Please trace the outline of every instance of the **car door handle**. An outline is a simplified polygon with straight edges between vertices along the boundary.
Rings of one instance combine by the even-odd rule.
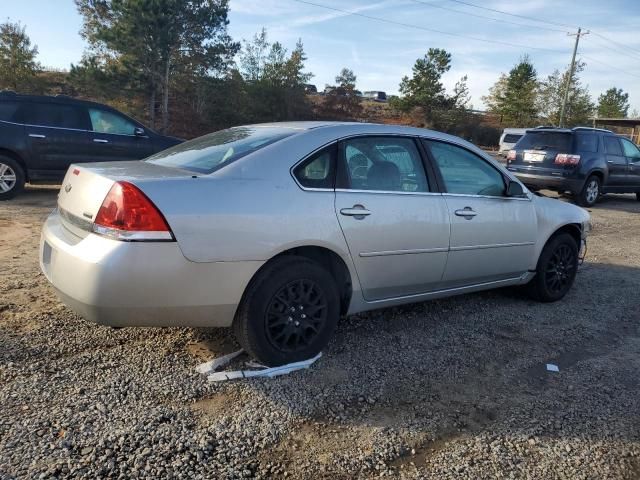
[[[29,137],[34,138],[38,138],[42,139],[46,138],[46,135],[40,134],[28,134]]]
[[[459,209],[454,212],[456,216],[460,216],[469,219],[476,216],[478,214],[470,207],[466,207],[463,209]]]
[[[372,212],[366,209],[360,205],[355,205],[351,208],[344,208],[340,210],[341,214],[346,216],[363,217],[370,215]]]
[[[97,139],[93,139],[93,142],[98,143],[109,143],[109,141],[105,139],[99,139],[95,138]]]

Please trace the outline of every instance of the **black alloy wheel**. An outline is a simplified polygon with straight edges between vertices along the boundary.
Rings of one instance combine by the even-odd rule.
[[[311,358],[319,353],[327,344],[336,326],[340,313],[340,296],[334,279],[330,273],[319,264],[306,258],[288,255],[273,260],[263,267],[256,275],[249,286],[239,307],[233,325],[235,336],[245,351],[262,363],[271,366],[275,366]]]
[[[328,305],[326,296],[320,286],[311,280],[302,279],[290,283],[281,288],[272,298],[267,310],[265,322],[267,337],[274,347],[284,352],[294,352],[309,346],[327,323]]]
[[[526,286],[526,290],[533,299],[543,302],[552,302],[562,299],[570,289],[574,282],[577,273],[579,249],[575,239],[569,233],[559,233],[551,238],[544,247],[538,261],[534,278]]]

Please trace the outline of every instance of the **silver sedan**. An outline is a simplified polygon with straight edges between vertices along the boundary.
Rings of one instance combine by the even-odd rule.
[[[541,301],[561,300],[573,284],[583,243],[590,227],[587,211],[569,204],[533,195],[517,179],[481,150],[459,138],[427,130],[397,126],[351,123],[297,122],[236,127],[200,137],[140,161],[72,165],[66,174],[56,209],[44,223],[40,253],[41,269],[66,304],[86,319],[112,326],[168,326],[233,327],[240,345],[263,363],[276,365],[312,357],[326,345],[340,317],[372,309],[520,284]]]

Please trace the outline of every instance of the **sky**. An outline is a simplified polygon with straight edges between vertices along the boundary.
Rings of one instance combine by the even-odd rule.
[[[588,85],[594,101],[600,93],[613,86],[630,93],[631,110],[640,111],[640,0],[634,0],[425,0],[307,0],[261,0],[230,0],[229,32],[235,40],[251,39],[262,27],[266,27],[270,41],[279,41],[291,50],[298,39],[302,39],[307,56],[306,69],[315,75],[311,81],[320,89],[334,82],[334,77],[345,66],[357,74],[357,88],[362,91],[382,90],[395,95],[402,76],[411,74],[413,63],[432,47],[443,48],[452,54],[452,68],[444,77],[444,84],[451,91],[457,80],[467,74],[473,108],[484,109],[482,98],[501,73],[507,73],[524,54],[529,55],[541,78],[569,65],[575,40],[574,34],[578,26],[591,32],[580,39],[578,57],[588,63],[580,79]],[[39,62],[46,67],[64,69],[79,61],[86,46],[79,33],[83,23],[72,0],[0,0],[0,16],[22,23],[39,50]],[[549,23],[537,22],[523,17],[542,19]]]

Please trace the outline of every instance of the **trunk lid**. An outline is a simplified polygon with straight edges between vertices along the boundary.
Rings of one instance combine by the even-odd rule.
[[[94,220],[104,200],[114,183],[118,181],[128,181],[134,184],[139,180],[160,179],[180,177],[192,177],[192,173],[173,168],[169,168],[141,161],[127,161],[125,162],[114,162],[74,164],[69,167],[63,181],[58,197],[58,207],[63,225],[77,236],[84,237],[91,231]]]

